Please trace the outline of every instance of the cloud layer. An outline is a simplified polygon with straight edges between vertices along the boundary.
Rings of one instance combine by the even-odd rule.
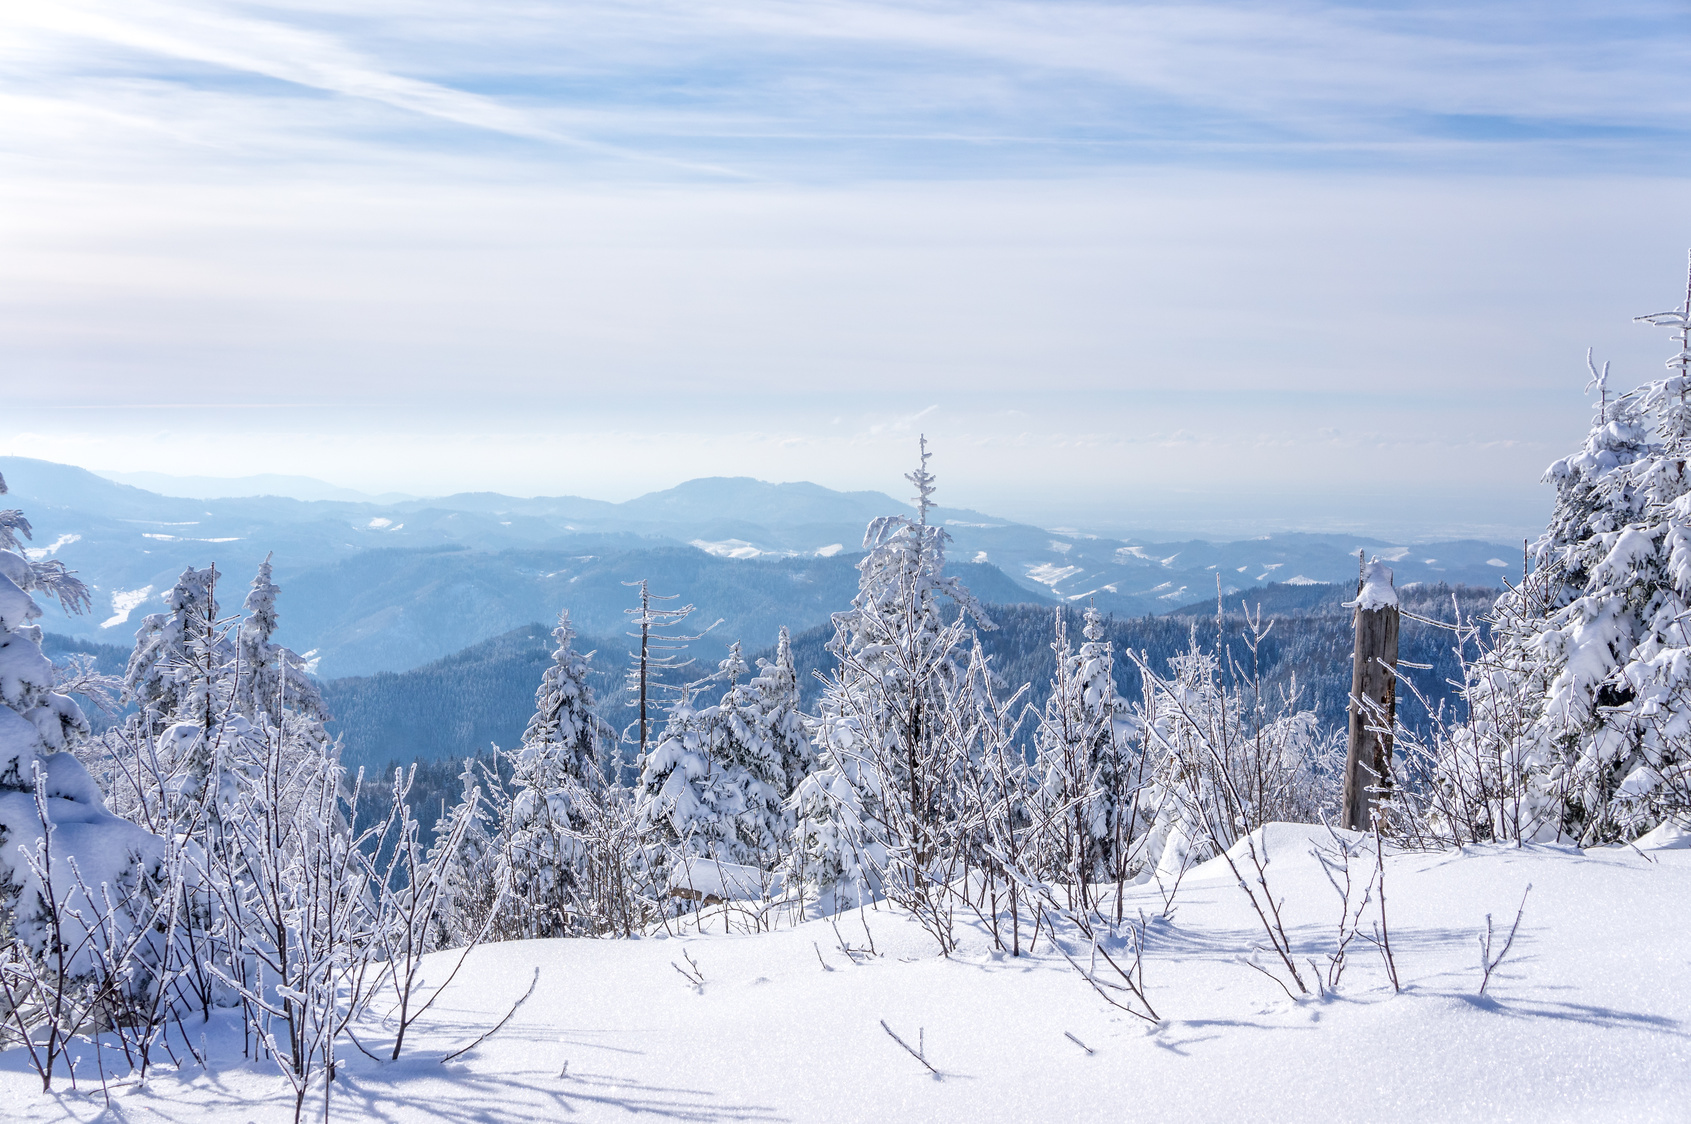
[[[237,455],[267,433],[265,471],[308,472],[375,489],[576,491],[615,496],[709,472],[810,478],[841,486],[894,486],[912,416],[956,450],[956,498],[1033,517],[1219,525],[1235,509],[1281,525],[1408,519],[1527,528],[1544,504],[1537,471],[1579,435],[1584,347],[1617,359],[1617,379],[1650,377],[1666,348],[1628,318],[1677,301],[1691,225],[1686,209],[1691,15],[1675,4],[1356,4],[398,2],[359,5],[40,1],[0,15],[0,366],[29,376],[10,386],[8,451],[123,467],[203,472],[208,449]]]

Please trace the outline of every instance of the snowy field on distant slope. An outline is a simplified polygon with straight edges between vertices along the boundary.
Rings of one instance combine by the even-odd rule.
[[[1238,958],[1263,936],[1247,900],[1219,859],[1188,874],[1169,923],[1154,923],[1145,962],[1150,997],[1164,1021],[1156,1027],[1108,1006],[1042,937],[1033,957],[997,956],[977,931],[946,961],[916,924],[885,909],[753,935],[709,933],[638,940],[516,942],[479,948],[400,1062],[378,1064],[350,1051],[329,1108],[335,1121],[477,1124],[647,1119],[689,1121],[1185,1121],[1684,1120],[1691,1100],[1691,849],[1665,849],[1469,848],[1462,852],[1390,854],[1386,862],[1389,921],[1404,993],[1394,997],[1373,948],[1356,947],[1338,995],[1296,1002]],[[204,1029],[213,1068],[159,1069],[146,1088],[115,1091],[107,1112],[90,1051],[79,1065],[80,1093],[61,1082],[46,1096],[19,1050],[0,1055],[0,1103],[15,1121],[286,1121],[293,1099],[270,1066],[242,1064],[239,1021],[213,1022]],[[1271,824],[1269,877],[1302,954],[1320,960],[1332,946],[1338,900],[1310,851],[1322,829]],[[1529,882],[1524,920],[1513,950],[1480,998],[1477,937],[1491,913],[1503,938]],[[496,1023],[539,971],[536,993],[502,1032],[454,1061],[439,1061]],[[882,1020],[940,1071],[933,1077],[882,1029]],[[1133,891],[1127,911],[1161,911],[1156,891]],[[374,1019],[358,1032],[366,1045],[385,1036]],[[690,956],[704,985],[683,978]],[[320,1089],[307,1118],[322,1119]],[[443,977],[451,953],[432,964]]]

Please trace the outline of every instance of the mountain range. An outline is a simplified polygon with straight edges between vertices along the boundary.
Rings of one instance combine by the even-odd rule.
[[[877,492],[838,492],[810,483],[772,484],[746,478],[704,478],[618,504],[571,496],[528,498],[477,492],[423,499],[388,497],[302,499],[273,495],[196,498],[145,490],[73,466],[0,456],[10,506],[21,507],[37,529],[30,553],[62,560],[90,583],[96,611],[77,617],[49,607],[46,625],[53,633],[125,645],[144,614],[157,611],[182,568],[215,562],[224,577],[223,607],[238,610],[251,574],[268,554],[282,589],[280,641],[310,656],[325,678],[410,669],[568,610],[588,635],[620,635],[639,578],[698,607],[690,625],[720,622],[695,649],[712,660],[734,639],[761,650],[783,623],[796,633],[815,626],[851,601],[866,523],[881,515],[914,515],[909,505]],[[1117,616],[1156,614],[1267,582],[1297,585],[1354,581],[1358,550],[1391,561],[1401,587],[1430,581],[1491,587],[1520,573],[1519,548],[1468,540],[1416,544],[1329,534],[1282,534],[1234,542],[1120,540],[1068,528],[1040,528],[965,509],[938,507],[929,512],[952,535],[951,568],[984,600],[995,603],[1092,603]],[[180,488],[205,493],[239,488],[201,479]],[[251,483],[275,482],[298,491],[298,479],[257,477]]]

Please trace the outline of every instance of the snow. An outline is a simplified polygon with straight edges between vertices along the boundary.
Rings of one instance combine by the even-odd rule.
[[[133,610],[145,602],[153,593],[154,587],[150,585],[134,590],[114,590],[111,596],[113,615],[101,623],[101,628],[110,628],[126,623]]]
[[[49,869],[53,871],[53,900],[59,903],[66,943],[75,949],[68,969],[73,973],[88,971],[93,954],[84,937],[104,903],[103,887],[109,887],[113,899],[121,902],[134,883],[136,861],[155,863],[164,843],[140,827],[108,812],[100,790],[80,762],[68,753],[56,753],[36,759],[44,778],[45,807],[52,829]],[[16,921],[20,936],[31,943],[40,941],[46,929],[41,910],[32,904],[46,899],[42,880],[27,859],[38,852],[42,833],[34,791],[0,789],[0,840],[4,840],[9,853],[0,857],[0,875],[17,883],[20,904]],[[84,928],[79,913],[91,919]],[[14,1059],[13,1055],[0,1055],[8,1063]],[[0,716],[13,714],[0,707]]]
[[[727,901],[758,901],[768,893],[779,895],[783,881],[779,874],[772,875],[757,867],[727,862],[696,856],[685,856],[677,861],[670,870],[668,884],[672,892],[685,891],[690,895]]]
[[[143,533],[143,538],[160,541],[173,542],[185,541],[190,542],[223,543],[241,541],[241,537],[185,538],[178,536],[159,533]]]
[[[1636,840],[1634,846],[1642,851],[1657,850],[1691,849],[1691,826],[1667,820]]]
[[[1077,566],[1060,566],[1054,563],[1042,563],[1026,567],[1026,576],[1031,580],[1055,588],[1060,582],[1081,572],[1084,568]]]
[[[1485,564],[1493,567],[1506,568],[1509,564],[1501,559],[1494,558],[1486,560]]]
[[[750,559],[762,557],[791,557],[793,552],[776,550],[766,550],[744,540],[732,539],[717,541],[710,541],[695,539],[688,544],[713,556],[732,559]]]
[[[830,558],[840,553],[844,548],[842,543],[832,543],[817,549],[814,553],[817,557]]]
[[[1398,607],[1398,600],[1393,585],[1393,572],[1376,557],[1367,564],[1363,572],[1362,587],[1356,600],[1348,603],[1365,612]]]
[[[44,547],[23,549],[24,556],[32,561],[41,561],[51,557],[61,548],[81,540],[81,535],[72,533],[61,534],[54,542]]]
[[[1309,578],[1303,575],[1299,574],[1285,580],[1283,584],[1299,586],[1321,584],[1317,580]]]
[[[1218,859],[1187,874],[1169,922],[1153,921],[1145,960],[1150,997],[1165,1021],[1152,1026],[1106,1005],[1042,939],[1034,957],[995,955],[977,932],[947,961],[913,922],[883,909],[749,935],[735,910],[706,911],[707,933],[631,941],[547,940],[477,948],[398,1062],[377,1063],[347,1049],[329,1112],[335,1121],[373,1123],[671,1120],[1308,1121],[1679,1120],[1691,1091],[1691,968],[1684,955],[1684,903],[1691,892],[1691,851],[1488,846],[1443,853],[1389,853],[1386,862],[1392,941],[1406,990],[1394,996],[1372,949],[1355,950],[1337,995],[1295,1002],[1238,958],[1262,935],[1242,893]],[[106,1114],[88,1045],[75,1094],[62,1079],[47,1096],[17,1050],[0,1055],[0,1098],[9,1121],[280,1122],[292,1119],[292,1095],[268,1065],[242,1064],[239,1022],[220,1012],[203,1029],[213,1068],[157,1069],[146,1087],[115,1089]],[[1309,852],[1325,831],[1277,824],[1266,831],[1270,878],[1300,954],[1320,959],[1331,946],[1336,900]],[[1480,997],[1476,941],[1488,913],[1506,931],[1528,882],[1525,918],[1511,954]],[[438,1061],[499,1021],[539,972],[535,994],[502,1031],[452,1063]],[[931,1076],[881,1029],[881,1022],[923,1052],[942,1076]],[[1128,892],[1127,914],[1163,910],[1155,889]],[[365,1045],[392,1041],[371,1019],[359,1031]],[[676,972],[691,958],[705,982],[697,987]],[[451,954],[429,961],[433,979],[448,973]]]

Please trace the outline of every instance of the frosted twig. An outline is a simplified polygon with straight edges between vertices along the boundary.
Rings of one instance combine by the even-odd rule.
[[[931,1064],[927,1062],[922,1052],[912,1048],[889,1027],[885,1020],[880,1020],[880,1024],[885,1032],[897,1043],[924,1066],[937,1078],[943,1076]]]
[[[465,1047],[444,1056],[440,1060],[441,1064],[448,1062],[476,1047],[503,1028],[532,995],[538,983],[539,969],[537,966],[529,988],[498,1023]]]
[[[672,966],[693,986],[702,991],[705,982],[702,972],[696,962],[687,950],[683,949],[683,955],[692,970],[682,968],[672,961]]]
[[[1493,933],[1491,914],[1486,914],[1486,933],[1480,940],[1482,979],[1479,994],[1484,995],[1491,975],[1507,956],[1514,940],[1524,913],[1524,904],[1531,887],[1530,882],[1524,891],[1516,917],[1503,947],[1494,960],[1490,953]]]

